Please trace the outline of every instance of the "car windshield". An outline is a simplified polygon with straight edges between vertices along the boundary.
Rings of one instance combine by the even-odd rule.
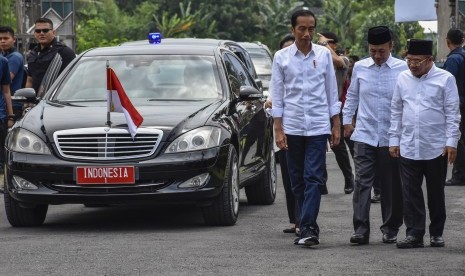
[[[248,51],[258,75],[271,75],[272,65],[272,60],[269,55],[266,51],[265,49],[257,48],[247,48],[247,52]]]
[[[105,101],[107,96],[106,71],[107,62],[116,73],[126,93],[130,99],[169,100],[210,99],[221,97],[221,92],[218,72],[214,58],[209,56],[187,56],[161,55],[157,56],[151,55],[123,55],[121,56],[85,57],[80,60],[64,80],[52,97],[52,101],[68,102],[89,101]]]

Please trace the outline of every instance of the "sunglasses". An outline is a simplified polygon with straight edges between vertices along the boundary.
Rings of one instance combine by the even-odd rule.
[[[44,33],[44,34],[49,32],[50,31],[52,30],[50,29],[44,28],[46,29],[35,29],[34,32],[37,33],[42,33],[40,32]]]

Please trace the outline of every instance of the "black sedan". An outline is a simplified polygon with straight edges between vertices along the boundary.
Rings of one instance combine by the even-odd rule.
[[[8,220],[12,226],[37,226],[44,223],[49,204],[81,203],[87,206],[121,204],[195,204],[201,208],[206,223],[212,225],[233,225],[238,218],[240,188],[244,187],[248,202],[252,204],[273,204],[276,192],[276,168],[273,148],[272,121],[263,110],[263,94],[240,59],[231,51],[220,46],[159,45],[98,48],[83,53],[65,69],[43,97],[38,102],[32,89],[17,90],[15,97],[37,103],[10,131],[6,141],[5,207]],[[107,65],[114,70],[131,102],[144,119],[134,138],[130,134],[124,113],[107,112]]]

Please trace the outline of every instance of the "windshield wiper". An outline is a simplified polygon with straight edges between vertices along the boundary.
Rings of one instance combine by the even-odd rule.
[[[148,101],[183,101],[181,102],[188,101],[194,101],[196,102],[206,100],[204,99],[179,99],[175,98],[177,99],[171,98],[150,98],[152,99],[148,99]]]
[[[49,104],[56,106],[78,106],[69,102],[55,101],[48,101],[48,105]]]

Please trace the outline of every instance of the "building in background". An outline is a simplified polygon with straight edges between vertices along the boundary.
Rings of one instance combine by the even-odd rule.
[[[34,24],[35,20],[41,17],[49,18],[53,22],[57,35],[58,40],[64,43],[75,51],[76,46],[75,23],[74,4],[74,0],[18,0],[11,2],[15,2],[16,18],[16,32],[18,47],[19,50],[24,53],[35,43],[33,34],[34,30]]]
[[[447,48],[446,41],[446,36],[449,29],[453,27],[460,29],[463,31],[465,30],[465,0],[437,0],[436,3],[438,23],[438,50],[436,60],[441,61],[445,61],[447,54],[451,51]]]

